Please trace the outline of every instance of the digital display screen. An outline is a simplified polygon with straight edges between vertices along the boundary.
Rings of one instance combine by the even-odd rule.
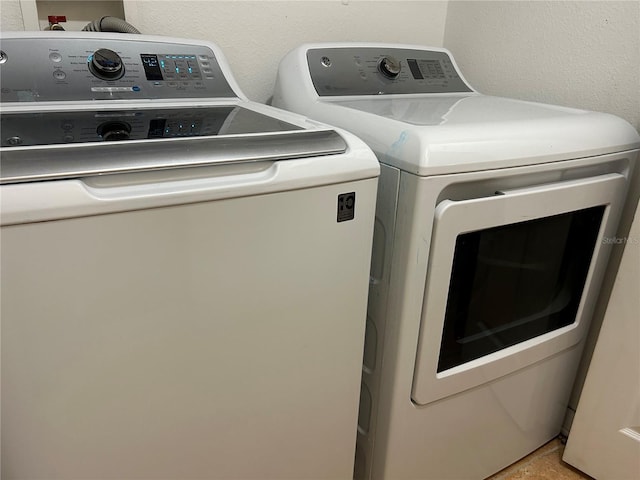
[[[157,55],[149,54],[141,54],[140,56],[142,61],[145,72],[146,78],[147,80],[154,81],[163,80],[162,70],[161,70]]]
[[[442,66],[440,60],[424,60],[408,59],[407,62],[414,79],[446,79],[445,74]]]
[[[416,59],[408,59],[407,62],[414,79],[424,79],[424,78],[417,63]]]

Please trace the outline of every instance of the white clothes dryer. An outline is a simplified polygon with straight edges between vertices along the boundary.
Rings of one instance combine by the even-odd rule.
[[[633,163],[637,159],[640,137],[628,123],[611,115],[482,95],[465,81],[448,50],[404,45],[350,44],[303,45],[286,56],[280,64],[273,104],[350,130],[368,143],[377,154],[382,170],[378,192],[355,471],[356,478],[417,479],[482,479],[519,459],[559,434],[610,248],[607,238],[614,237]]]

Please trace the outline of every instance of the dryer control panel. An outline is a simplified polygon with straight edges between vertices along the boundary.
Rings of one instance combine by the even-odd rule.
[[[189,98],[237,97],[224,75],[213,50],[205,45],[152,41],[136,35],[128,35],[124,38],[93,38],[89,33],[83,36],[49,36],[6,38],[2,40],[0,55],[1,102],[19,102],[158,99]]]
[[[444,93],[469,92],[473,91],[462,79],[449,55],[444,51],[420,49],[373,47],[327,47],[307,50],[307,61],[311,79],[319,96],[374,95],[389,94]]]

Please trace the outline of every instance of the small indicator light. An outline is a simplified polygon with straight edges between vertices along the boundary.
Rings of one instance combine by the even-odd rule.
[[[132,89],[135,92],[137,92],[141,90],[139,86],[133,86]]]

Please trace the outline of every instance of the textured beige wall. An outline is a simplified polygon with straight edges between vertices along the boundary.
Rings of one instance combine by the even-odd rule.
[[[627,119],[636,129],[640,129],[640,1],[564,1],[510,1],[504,2],[466,1],[451,1],[448,8],[444,45],[451,50],[469,81],[482,92],[612,113]]]
[[[330,41],[375,41],[413,43],[442,46],[447,3],[430,1],[405,1],[395,0],[383,1],[345,0],[305,1],[301,0],[275,1],[268,0],[252,1],[217,0],[199,1],[124,0],[126,19],[144,33],[196,38],[211,41],[221,46],[243,91],[250,99],[265,102],[271,95],[279,61],[291,49],[304,42]]]
[[[24,25],[21,8],[19,0],[0,0],[0,31],[17,31],[24,30]]]

